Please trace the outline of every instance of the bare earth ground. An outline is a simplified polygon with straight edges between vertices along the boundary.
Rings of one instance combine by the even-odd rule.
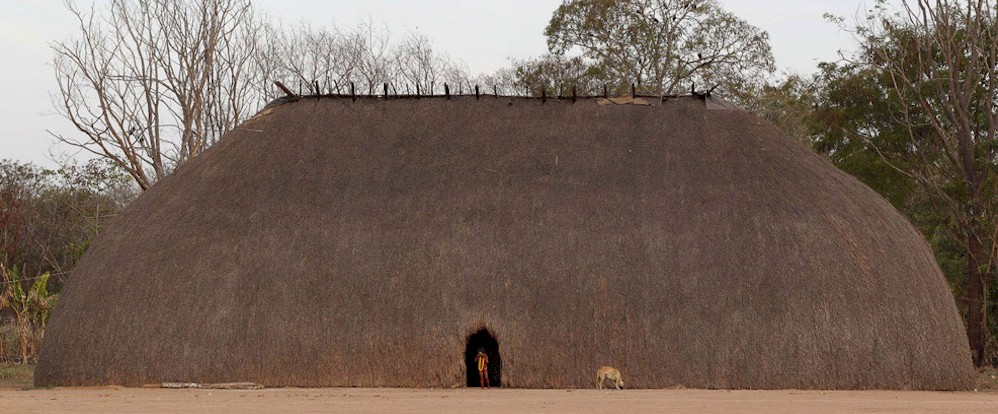
[[[271,413],[278,412],[301,413],[472,413],[480,414],[512,412],[519,413],[607,413],[632,414],[648,412],[663,413],[992,413],[998,413],[998,393],[988,392],[806,391],[636,390],[612,391],[583,390],[465,389],[442,390],[402,389],[372,389],[356,388],[233,390],[157,389],[107,387],[103,388],[66,388],[26,390],[0,389],[0,413],[102,413]]]
[[[341,388],[307,389],[289,388],[246,391],[236,390],[154,389],[113,387],[31,389],[32,366],[0,364],[0,414],[57,413],[271,413],[278,412],[301,413],[493,413],[601,413],[634,414],[647,412],[666,413],[998,413],[998,370],[991,369],[979,371],[977,386],[982,392],[825,391],[805,391],[641,390],[607,391],[588,390],[458,389],[450,390]]]

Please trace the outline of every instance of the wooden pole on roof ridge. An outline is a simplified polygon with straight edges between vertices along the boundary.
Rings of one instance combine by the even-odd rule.
[[[355,90],[355,86],[354,82],[351,81],[350,84],[350,92],[352,100],[353,101],[355,102],[356,101]]]
[[[449,89],[449,85],[446,83],[444,83],[445,93],[446,98],[448,99],[450,98]]]
[[[494,96],[498,99],[498,96],[497,85],[494,84],[493,87],[494,92]]]
[[[384,90],[384,99],[387,100],[388,98],[389,91],[388,90],[388,84],[387,82],[383,84]]]
[[[289,97],[296,95],[282,83],[279,81],[274,81],[275,85]]]
[[[479,87],[476,83],[475,88],[475,92],[476,100],[478,100],[480,98]]]

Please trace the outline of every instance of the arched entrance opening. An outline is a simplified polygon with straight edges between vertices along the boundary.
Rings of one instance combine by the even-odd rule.
[[[466,344],[465,357],[468,387],[479,387],[481,384],[476,360],[476,356],[480,350],[486,354],[488,358],[488,376],[489,382],[492,387],[498,387],[502,386],[501,379],[502,362],[498,342],[488,330],[483,328],[470,335],[467,339]]]

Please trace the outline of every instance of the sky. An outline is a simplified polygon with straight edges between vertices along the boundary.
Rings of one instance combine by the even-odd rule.
[[[472,74],[488,73],[507,65],[510,58],[527,58],[543,54],[547,50],[543,30],[560,0],[254,0],[255,7],[270,18],[287,23],[304,22],[314,27],[333,26],[354,26],[366,20],[387,26],[393,32],[418,31],[431,39],[436,49],[465,64]],[[11,159],[54,167],[58,158],[74,155],[71,148],[55,142],[49,133],[73,134],[67,121],[53,114],[51,95],[57,90],[52,68],[50,42],[69,39],[76,33],[72,18],[63,5],[63,0],[0,0],[0,54],[5,62],[0,67],[0,159]],[[837,60],[840,52],[854,49],[855,39],[824,19],[825,13],[843,16],[850,21],[870,4],[871,0],[719,0],[726,10],[769,33],[772,50],[780,73],[812,74],[819,62]],[[79,5],[106,0],[76,0]]]

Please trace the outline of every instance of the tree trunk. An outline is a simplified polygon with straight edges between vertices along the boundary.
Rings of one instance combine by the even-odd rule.
[[[986,362],[986,348],[989,332],[987,325],[987,294],[989,282],[989,272],[982,270],[983,247],[974,234],[968,235],[967,273],[966,292],[962,300],[966,308],[966,319],[968,339],[974,365],[980,367]]]

